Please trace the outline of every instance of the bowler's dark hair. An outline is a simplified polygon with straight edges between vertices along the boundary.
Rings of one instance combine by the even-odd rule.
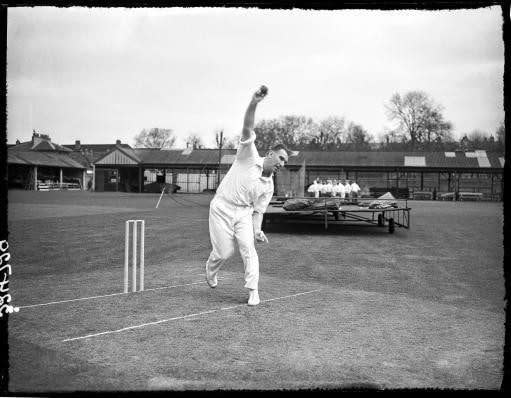
[[[288,155],[293,151],[290,151],[284,144],[280,143],[275,145],[269,150],[275,151],[274,152],[282,149],[285,150]]]

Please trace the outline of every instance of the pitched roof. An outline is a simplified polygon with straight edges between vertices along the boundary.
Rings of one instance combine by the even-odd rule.
[[[482,168],[489,168],[480,159],[487,159],[491,168],[503,168],[499,159],[500,155],[496,153],[486,153],[486,157],[472,157],[461,151],[456,151],[454,157],[448,155],[444,152],[382,152],[378,151],[366,152],[330,152],[308,151],[301,151],[298,156],[289,158],[289,166],[301,166],[305,160],[306,166],[329,167],[415,167],[438,168],[469,168],[473,169]],[[413,162],[419,158],[424,159],[420,162]],[[410,162],[404,162],[407,157]]]
[[[134,150],[144,164],[180,164],[185,165],[189,164],[210,165],[218,164],[219,157],[219,153],[218,149],[199,149],[193,150],[188,154],[183,150],[165,150],[141,148],[138,148]],[[236,149],[222,149],[222,156],[227,155],[232,155],[236,154]]]
[[[67,156],[68,156],[78,163],[86,168],[92,168],[92,162],[84,154],[80,152],[76,152],[72,151],[67,154]]]
[[[75,144],[67,145],[62,145],[76,153],[80,153],[91,163],[92,163],[103,157],[114,149],[119,146],[123,148],[131,149],[131,147],[127,144],[80,144],[80,148],[78,151]]]
[[[84,169],[88,167],[88,161],[81,153],[74,153],[71,149],[52,142],[47,136],[42,137],[38,135],[34,134],[32,140],[8,147],[8,164],[16,164],[55,167],[72,168]]]
[[[65,153],[36,151],[12,151],[9,147],[8,154],[8,164],[18,164],[39,166],[54,167],[73,168],[83,169],[88,168]]]
[[[334,152],[316,151],[301,151],[296,157],[290,157],[288,164],[291,166],[298,166],[302,165],[304,161],[307,166],[329,166],[333,167],[338,166],[342,167],[347,166],[386,167],[400,167],[404,166],[404,153],[400,152],[350,152],[338,151]]]
[[[391,167],[438,168],[442,169],[451,168],[468,168],[472,169],[485,168],[480,157],[471,157],[470,152],[467,156],[463,151],[456,151],[454,155],[444,152],[383,152],[378,151],[358,152],[348,152],[340,151],[336,152],[318,151],[300,151],[298,155],[290,158],[288,165],[298,167],[304,163],[308,166],[317,167]],[[218,149],[202,149],[194,150],[187,154],[182,150],[165,150],[140,148],[134,150],[141,160],[142,164],[183,165],[191,164],[198,165],[214,165],[218,163]],[[502,168],[500,160],[501,155],[496,153],[486,153],[486,158],[492,168]],[[226,161],[236,153],[236,149],[223,149],[222,154],[222,163],[230,163]],[[405,159],[411,160],[412,163],[405,162]],[[259,151],[260,156],[264,155],[263,151]],[[420,158],[420,162],[414,161]]]
[[[102,157],[95,159],[94,164],[119,164],[120,161],[122,165],[123,164],[140,164],[141,160],[140,158],[131,147],[123,147],[120,145],[116,145],[114,149],[104,154]]]
[[[20,151],[42,151],[65,152],[71,152],[70,148],[57,144],[53,143],[50,141],[42,139],[44,140],[38,140],[35,142],[29,141],[14,145],[8,147],[9,150]]]

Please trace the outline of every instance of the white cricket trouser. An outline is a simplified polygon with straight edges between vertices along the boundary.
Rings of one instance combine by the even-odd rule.
[[[252,289],[258,289],[259,271],[259,262],[257,253],[255,249],[252,215],[254,209],[248,206],[244,207],[231,204],[220,198],[215,197],[210,203],[209,222],[210,239],[212,246],[212,250],[207,261],[207,266],[212,276],[216,274],[226,260],[234,254],[235,244],[237,243],[244,265],[245,288]]]

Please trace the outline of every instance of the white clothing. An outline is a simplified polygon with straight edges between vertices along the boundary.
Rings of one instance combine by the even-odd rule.
[[[257,289],[259,277],[259,262],[257,253],[255,248],[252,217],[253,209],[250,207],[237,206],[229,203],[219,198],[215,197],[211,202],[209,216],[209,227],[212,250],[207,261],[207,266],[211,275],[214,276],[225,262],[229,258],[234,254],[236,243],[238,244],[239,251],[244,264],[245,275],[244,273],[245,284],[244,287],[250,289]]]
[[[244,141],[240,140],[235,160],[228,172],[219,185],[216,192],[216,197],[220,198],[231,204],[239,206],[252,206],[255,212],[264,213],[273,195],[274,189],[272,177],[262,177],[262,170],[264,158],[259,156],[254,143],[256,137],[253,131],[250,138]]]
[[[260,157],[254,144],[255,134],[253,131],[251,137],[244,141],[240,141],[235,161],[218,187],[217,192],[210,204],[209,221],[209,227],[212,250],[207,261],[207,266],[213,278],[226,260],[234,254],[235,243],[237,243],[245,268],[245,287],[251,289],[257,289],[259,276],[259,260],[255,248],[252,216],[254,212],[264,213],[273,195],[274,187],[272,176],[263,178],[262,174],[264,158]]]
[[[349,183],[347,183],[344,185],[345,193],[349,195],[351,192],[351,187]]]
[[[332,191],[333,187],[331,183],[327,183],[325,187],[326,194],[327,193],[332,193]]]
[[[320,190],[322,194],[326,194],[327,190],[327,184],[323,184],[322,183],[318,184],[320,185]]]
[[[319,193],[320,189],[319,190],[319,185],[315,180],[314,183],[309,186],[308,191],[310,193],[314,193],[314,195],[315,197],[319,197]]]
[[[317,188],[315,189],[317,189],[315,193],[315,197],[319,199],[320,193],[322,193],[324,188],[323,184],[318,182],[317,184]]]
[[[338,192],[337,184],[333,183],[332,186],[332,195],[334,198],[337,194]]]
[[[361,190],[359,186],[356,182],[353,182],[351,185],[351,192],[357,193]]]
[[[345,188],[343,184],[342,183],[338,183],[336,187],[337,192],[339,193],[341,198],[345,198]]]

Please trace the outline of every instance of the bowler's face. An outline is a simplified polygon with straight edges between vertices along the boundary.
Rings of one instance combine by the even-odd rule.
[[[263,164],[263,168],[266,173],[277,173],[288,161],[288,155],[284,149],[280,149],[276,151],[271,150],[265,158]]]

